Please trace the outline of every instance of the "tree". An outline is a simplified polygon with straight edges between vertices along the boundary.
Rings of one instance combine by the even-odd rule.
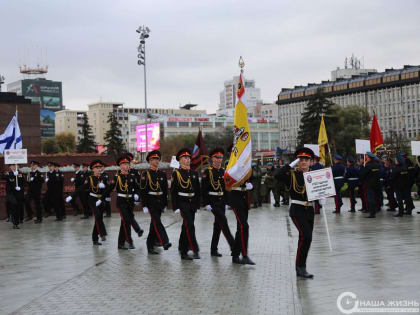
[[[324,120],[326,125],[328,138],[330,139],[332,132],[336,130],[337,114],[338,106],[335,105],[325,97],[321,89],[318,89],[312,98],[308,102],[302,115],[297,138],[299,148],[305,144],[314,144],[318,143],[318,134],[321,121],[321,116],[324,115]]]
[[[59,152],[59,148],[58,146],[55,138],[49,138],[47,139],[43,139],[42,142],[42,152],[46,154],[52,154],[57,153]]]
[[[221,147],[222,148],[226,151],[227,148],[232,144],[233,140],[233,128],[225,128],[213,133],[208,133],[204,135],[204,141],[209,151],[217,147]]]
[[[56,142],[58,146],[59,152],[67,153],[68,152],[74,152],[76,145],[76,140],[74,134],[67,132],[63,132],[56,135]]]
[[[114,159],[118,159],[116,158],[121,155],[121,153],[125,151],[125,149],[122,140],[122,135],[121,131],[120,126],[117,119],[111,111],[108,116],[108,120],[107,121],[110,125],[110,129],[106,131],[105,138],[105,143],[107,147],[107,149],[108,155],[112,155]]]
[[[96,152],[96,146],[90,125],[89,126],[88,117],[86,113],[85,112],[83,119],[84,121],[82,127],[82,137],[77,146],[77,152],[80,153],[85,153]]]
[[[191,149],[192,149],[196,140],[196,134],[182,134],[178,135],[169,136],[165,138],[161,139],[161,145],[160,150],[162,154],[162,161],[170,161],[173,156],[181,149],[185,147]]]

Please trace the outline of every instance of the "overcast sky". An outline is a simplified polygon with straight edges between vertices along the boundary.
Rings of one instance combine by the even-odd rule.
[[[223,83],[239,73],[238,60],[242,54],[246,64],[245,73],[247,78],[254,79],[261,90],[264,102],[274,102],[281,88],[329,79],[331,70],[343,66],[345,57],[353,54],[364,59],[365,67],[379,69],[401,67],[405,64],[420,64],[420,0],[345,1],[340,0],[322,1],[261,1],[133,0],[110,1],[106,0],[0,0],[1,43],[0,48],[0,73],[6,77],[6,84],[22,78],[17,69],[20,64],[34,64],[39,60],[49,65],[48,79],[62,81],[64,105],[71,109],[87,109],[86,104],[98,101],[119,101],[130,107],[144,106],[143,69],[137,65],[138,35],[135,31],[139,25],[147,25],[152,31],[146,45],[149,107],[175,107],[189,102],[199,104],[199,109],[215,112],[219,103],[219,93],[223,88]]]

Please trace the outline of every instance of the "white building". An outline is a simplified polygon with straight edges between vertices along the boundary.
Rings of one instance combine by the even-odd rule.
[[[335,81],[323,81],[322,83],[296,87],[292,89],[282,89],[276,102],[279,106],[280,147],[295,149],[301,116],[308,101],[317,90],[321,89],[329,100],[341,106],[357,105],[365,107],[372,116],[375,111],[384,139],[394,133],[401,134],[410,139],[417,139],[420,135],[420,66],[404,66],[404,69],[387,69],[383,72],[355,76],[350,79],[342,79]]]
[[[68,110],[62,110],[56,112],[55,125],[55,135],[59,134],[63,132],[68,132],[74,135],[76,139],[76,143],[78,143],[82,136],[82,128],[84,121],[84,115],[88,111]]]

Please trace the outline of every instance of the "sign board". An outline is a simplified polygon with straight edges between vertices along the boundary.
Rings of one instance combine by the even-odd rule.
[[[176,160],[176,156],[172,156],[172,159],[170,165],[171,168],[176,168],[178,169],[180,165],[179,163],[180,162]]]
[[[335,186],[333,177],[332,170],[331,167],[322,169],[303,173],[305,182],[307,196],[309,201],[317,200],[323,198],[331,197],[336,195]]]
[[[160,148],[160,123],[148,123],[147,126],[147,140],[148,144],[147,147],[148,151],[156,150]],[[146,152],[146,124],[136,126],[136,130],[137,150],[139,152]]]
[[[356,151],[357,154],[365,154],[371,150],[370,147],[370,141],[368,140],[359,139],[355,139]]]
[[[314,153],[315,155],[319,156],[319,145],[317,144],[304,144],[304,147],[311,149]]]
[[[5,164],[27,164],[27,149],[8,149],[4,151],[4,158]]]
[[[411,151],[413,156],[420,156],[420,141],[411,141]]]

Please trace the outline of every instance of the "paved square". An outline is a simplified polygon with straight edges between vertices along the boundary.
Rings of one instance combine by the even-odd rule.
[[[297,242],[297,231],[289,218],[287,207],[275,208],[269,205],[250,211],[250,234],[249,253],[257,266],[233,266],[225,238],[221,237],[219,250],[224,256],[220,258],[210,258],[210,244],[213,220],[212,213],[200,211],[196,219],[196,228],[202,259],[193,261],[180,261],[177,246],[181,222],[179,217],[171,212],[164,215],[164,221],[173,247],[157,256],[148,256],[144,237],[135,239],[136,250],[126,251],[116,250],[119,219],[116,214],[105,222],[110,237],[101,248],[93,247],[90,238],[92,222],[70,217],[64,222],[54,222],[49,218],[41,225],[24,223],[21,230],[12,230],[10,224],[0,223],[0,276],[0,313],[33,314],[239,314],[340,314],[336,304],[338,295],[346,291],[354,292],[360,299],[419,299],[420,285],[419,267],[420,257],[420,214],[411,217],[393,218],[391,213],[382,210],[377,219],[365,219],[361,212],[332,215],[332,204],[328,203],[326,212],[335,251],[329,253],[323,217],[316,216],[313,242],[308,260],[308,270],[316,275],[313,280],[297,280],[294,271],[294,261]],[[137,212],[136,217],[144,229],[148,229],[148,216]],[[233,213],[229,210],[228,217],[232,232],[237,229]]]

